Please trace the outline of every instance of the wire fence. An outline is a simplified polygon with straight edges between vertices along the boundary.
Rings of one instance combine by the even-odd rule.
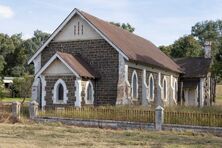
[[[8,113],[6,114],[11,114],[12,112],[12,106],[13,105],[9,104],[4,105],[6,104],[0,104],[0,115],[4,114]]]
[[[164,112],[164,123],[167,124],[177,124],[186,125],[203,126],[221,127],[222,127],[222,114],[206,113],[187,112],[170,112],[166,111],[168,112]]]
[[[51,107],[53,108],[48,108],[44,111],[39,112],[39,116],[42,117],[55,117],[72,118],[89,119],[106,120],[125,121],[133,122],[154,123],[155,119],[155,111],[138,109],[115,108],[101,108],[97,107],[97,108],[90,107],[74,108],[76,107],[60,108],[55,108]]]
[[[48,107],[43,111],[39,110],[38,117],[55,117],[62,118],[85,119],[107,120],[120,121],[137,122],[146,123],[155,123],[155,111],[142,108],[131,107],[84,107],[80,108],[70,107]],[[218,113],[212,113],[188,112],[168,111],[164,111],[164,124],[173,124],[184,125],[203,126],[218,127],[222,127],[222,114]],[[12,115],[12,105],[10,104],[4,105],[0,103],[0,115]],[[20,113],[21,117],[29,118],[29,109],[28,105],[22,105],[20,109]]]
[[[21,117],[25,118],[29,118],[29,106],[27,105],[21,105],[20,112]]]

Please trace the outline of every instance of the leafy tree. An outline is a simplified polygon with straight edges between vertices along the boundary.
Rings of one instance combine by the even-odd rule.
[[[24,67],[27,57],[26,53],[26,49],[23,46],[22,34],[14,34],[16,35],[12,35],[11,38],[14,47],[14,51],[10,53],[8,53],[5,57],[5,61],[7,65],[5,66],[3,75],[16,76],[22,76],[24,71],[25,70],[21,71],[19,75],[15,73],[14,72],[14,67],[19,67],[19,69],[24,69]]]
[[[34,31],[34,36],[31,38],[24,41],[23,46],[26,50],[26,54],[27,56],[25,64],[26,63],[27,63],[29,58],[33,55],[42,44],[47,40],[50,35],[51,34],[49,34],[45,32],[39,31],[41,30],[38,30]],[[33,65],[25,65],[26,72],[29,72],[31,75],[34,71],[34,69]]]
[[[50,35],[51,34],[49,34],[45,32],[39,31],[41,30],[37,30],[35,31],[34,32],[34,36],[32,38],[28,39],[24,42],[24,46],[25,46],[27,50],[28,48],[29,56],[29,57],[33,55],[36,50],[47,40]]]
[[[0,99],[3,99],[5,96],[5,90],[2,80],[0,80]]]
[[[18,77],[24,75],[25,72],[33,73],[34,69],[32,65],[27,65],[28,60],[34,53],[39,47],[39,46],[44,43],[49,36],[49,34],[41,31],[40,30],[36,30],[33,37],[27,40],[23,40],[22,38],[22,34],[21,33],[10,36],[9,35],[0,33],[0,75],[3,76],[13,76]]]
[[[27,74],[25,74],[24,77],[15,78],[13,81],[13,84],[15,89],[18,93],[19,97],[21,97],[23,99],[21,104],[23,104],[24,103],[26,98],[30,97],[31,91],[33,80],[34,78],[31,76]]]
[[[167,46],[161,45],[163,46],[159,46],[159,49],[166,54],[166,55],[171,56],[172,49],[172,45]]]
[[[199,43],[192,35],[190,35],[182,37],[175,41],[173,45],[172,46],[171,54],[170,55],[175,58],[188,57],[196,57],[201,56],[203,55],[203,51],[202,47]]]
[[[135,28],[133,27],[128,23],[124,23],[120,24],[121,23],[110,22],[110,24],[112,24],[126,30],[132,33],[135,31]]]
[[[205,21],[196,23],[192,28],[192,31],[191,32],[193,36],[197,37],[201,44],[204,45],[205,41],[213,41],[213,42],[218,40],[222,35],[222,20],[219,20],[215,21]]]
[[[211,69],[213,73],[216,77],[218,81],[221,81],[222,77],[222,72],[221,68],[222,64],[222,42],[222,20],[217,20],[215,21],[205,21],[196,23],[192,28],[192,35],[193,35],[198,39],[202,46],[204,46],[204,44],[206,41],[210,41],[212,45],[212,56],[213,64],[211,68]]]
[[[0,36],[0,73],[1,75],[3,71],[6,63],[5,59],[7,55],[14,52],[15,47],[13,43],[13,41],[8,35],[4,34],[1,33]]]
[[[191,35],[187,35],[189,36],[184,36],[175,41],[172,45],[166,46],[161,46],[159,47],[161,51],[162,51],[169,56],[173,58],[190,57],[196,57],[201,56],[203,55],[203,51],[202,47],[198,41]]]

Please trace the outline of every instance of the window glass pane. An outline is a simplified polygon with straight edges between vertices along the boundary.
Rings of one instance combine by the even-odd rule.
[[[154,93],[153,95],[154,91],[153,93],[154,85],[153,78],[151,76],[150,81],[150,98],[153,99],[153,97]]]
[[[166,80],[164,80],[164,98],[168,97],[167,96],[167,91]]]
[[[178,98],[177,97],[177,82],[175,80],[174,88],[175,92],[174,93],[174,99]]]
[[[87,99],[88,101],[92,100],[92,88],[91,84],[89,84],[87,90]]]
[[[133,75],[133,98],[136,98],[137,96],[137,80],[136,75]]]
[[[63,100],[64,89],[61,83],[60,85],[59,83],[58,88],[58,100]]]

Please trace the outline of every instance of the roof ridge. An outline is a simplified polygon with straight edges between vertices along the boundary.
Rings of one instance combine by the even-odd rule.
[[[128,32],[128,31],[107,22],[107,21],[103,20],[85,12],[75,8],[65,19],[56,29],[50,36],[48,40],[38,49],[28,62],[29,64],[33,61],[36,56],[38,56],[53,39],[67,23],[71,19],[72,19],[75,14],[79,15],[93,27],[103,38],[125,58],[128,60],[139,62],[156,67],[172,71],[173,72],[180,73],[181,71],[179,65],[176,64],[171,58],[166,55],[156,46],[150,41],[133,33]]]
[[[84,11],[80,10],[81,13],[84,13],[91,16],[92,17],[93,17],[99,20],[105,22],[103,23],[108,23],[106,24],[116,28],[117,29],[121,30],[128,34],[133,35],[142,39],[149,42],[155,46],[158,47],[149,40],[134,33],[130,32],[129,31],[115,25],[110,23],[110,22],[107,21],[97,17],[88,13]]]

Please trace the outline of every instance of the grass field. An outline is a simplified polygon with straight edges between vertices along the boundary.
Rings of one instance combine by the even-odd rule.
[[[80,127],[68,126],[57,124],[6,124],[2,123],[0,126],[0,147],[8,147],[12,148],[23,147],[31,148],[42,147],[99,147],[154,147],[162,148],[161,147],[171,148],[186,147],[192,148],[201,147],[222,147],[222,137],[217,137],[210,134],[200,134],[189,132],[162,132],[150,131],[128,130],[111,130],[107,129],[85,128]]]
[[[2,98],[4,99],[0,99],[0,101],[5,102],[13,102],[17,101],[22,102],[23,99],[19,98]],[[26,98],[25,102],[29,102],[31,99],[32,98]]]
[[[217,85],[216,90],[216,97],[217,95],[216,100],[216,105],[218,106],[222,106],[222,85]]]

